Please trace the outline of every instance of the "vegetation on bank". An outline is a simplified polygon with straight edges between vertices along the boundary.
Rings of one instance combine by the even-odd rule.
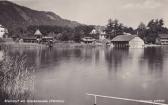
[[[33,91],[34,86],[33,82],[34,76],[33,78],[32,72],[34,72],[34,68],[32,67],[27,67],[26,64],[26,56],[22,56],[20,57],[18,56],[14,57],[4,56],[3,60],[0,63],[0,94],[1,92],[0,96],[5,98],[12,99],[26,99],[31,96],[31,92]]]
[[[19,38],[24,37],[29,37],[33,36],[36,29],[40,29],[40,30],[44,36],[51,36],[55,38],[57,40],[63,41],[67,41],[72,40],[70,41],[80,42],[81,40],[81,38],[85,37],[90,36],[96,39],[100,38],[97,36],[100,34],[90,35],[90,33],[95,27],[99,27],[97,26],[91,25],[81,25],[74,28],[66,27],[54,26],[42,25],[40,26],[28,26],[27,28],[19,27],[15,28],[17,29],[9,29],[9,36],[11,37],[15,37]],[[136,29],[133,28],[123,24],[124,23],[120,23],[119,20],[115,19],[109,19],[107,24],[104,28],[103,26],[103,31],[106,33],[106,38],[111,39],[118,35],[125,34],[123,33],[135,34],[142,38],[145,42],[146,43],[155,43],[155,41],[159,34],[168,34],[168,28],[164,26],[164,20],[162,19],[154,19],[150,20],[147,24],[141,23],[139,25]],[[98,26],[100,27],[102,27],[102,26]]]

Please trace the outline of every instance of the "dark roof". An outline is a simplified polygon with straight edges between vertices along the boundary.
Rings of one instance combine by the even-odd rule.
[[[159,37],[162,38],[168,38],[168,34],[159,34]]]
[[[114,42],[117,41],[129,41],[138,36],[134,35],[120,35],[115,37],[110,41]]]

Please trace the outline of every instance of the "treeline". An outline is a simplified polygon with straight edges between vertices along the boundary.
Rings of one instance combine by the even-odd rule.
[[[14,28],[9,29],[9,36],[12,37],[19,37],[17,38],[25,37],[29,37],[33,36],[34,32],[39,28],[42,33],[42,34],[47,36],[51,36],[58,40],[65,41],[72,40],[78,42],[80,42],[81,38],[86,36],[90,36],[89,32],[90,33],[96,26],[92,25],[83,25],[73,28],[67,27],[53,26],[49,26],[45,25],[41,26],[33,25],[35,26],[21,27]],[[159,34],[168,34],[168,30],[164,25],[164,20],[162,19],[153,19],[150,21],[145,25],[144,23],[140,23],[138,27],[135,29],[134,29],[131,27],[129,27],[121,23],[116,19],[109,19],[106,26],[105,27],[102,31],[104,31],[106,34],[106,38],[111,39],[118,35],[123,35],[121,34],[128,33],[134,35],[136,34],[137,35],[143,39],[146,43],[155,43],[155,41]],[[91,37],[98,38],[98,34],[94,35]]]
[[[164,25],[164,20],[162,19],[153,19],[148,22],[146,26],[145,24],[141,22],[137,28],[135,29],[134,29],[131,27],[129,27],[125,26],[116,19],[112,20],[113,19],[109,19],[108,23],[106,27],[105,32],[107,33],[107,37],[111,39],[118,35],[121,35],[125,33],[134,34],[135,34],[142,38],[145,42],[146,43],[155,43],[156,39],[157,38],[159,34],[168,34],[168,27],[167,29]]]
[[[140,23],[140,24],[136,30],[139,36],[140,37],[147,43],[155,43],[156,39],[159,35],[160,34],[168,34],[168,27],[167,29],[164,25],[164,20],[162,19],[152,19],[151,22],[150,20],[146,26],[144,23]]]
[[[58,40],[65,41],[72,40],[77,42],[81,42],[80,41],[82,37],[89,36],[89,33],[93,30],[95,26],[93,25],[83,25],[73,28],[68,27],[52,26],[45,25],[39,26],[33,25],[35,26],[29,26],[26,28],[19,27],[12,30],[10,28],[9,32],[9,36],[12,37],[22,38],[23,37],[32,37],[37,29],[39,29],[44,36],[51,36]]]

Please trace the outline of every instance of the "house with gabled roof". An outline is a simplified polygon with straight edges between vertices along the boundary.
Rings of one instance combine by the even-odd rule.
[[[5,34],[9,33],[8,32],[8,31],[5,27],[0,24],[0,38],[6,37],[5,36]]]
[[[168,45],[168,34],[159,34],[157,38],[156,39],[156,44],[167,45]]]

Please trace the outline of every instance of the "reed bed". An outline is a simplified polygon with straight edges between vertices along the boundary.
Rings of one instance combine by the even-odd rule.
[[[7,95],[9,99],[26,99],[31,96],[31,93],[34,89],[34,78],[33,74],[34,70],[34,67],[27,67],[26,64],[26,56],[18,56],[14,57],[4,56],[2,61],[0,63],[0,91],[2,91],[3,95]]]

